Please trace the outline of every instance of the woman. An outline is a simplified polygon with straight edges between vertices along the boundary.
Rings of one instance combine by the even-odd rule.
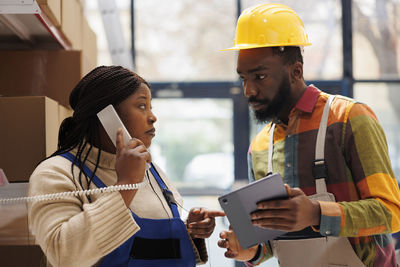
[[[182,198],[161,170],[151,163],[151,156],[147,150],[155,134],[154,124],[157,120],[151,109],[151,94],[148,83],[136,74],[126,69],[116,66],[102,66],[96,68],[84,77],[71,92],[70,104],[74,111],[73,116],[65,119],[60,127],[58,150],[50,157],[39,164],[31,176],[29,194],[35,195],[91,189],[113,185],[137,184],[147,181],[147,185],[135,190],[117,191],[92,195],[68,196],[51,201],[33,202],[29,207],[29,221],[30,227],[51,265],[56,266],[192,266],[208,261],[204,239],[210,236],[215,226],[215,217],[225,215],[219,211],[212,211],[201,208],[190,210],[186,225],[179,218],[179,209],[182,205]],[[109,104],[113,105],[132,138],[128,143],[124,143],[121,129],[117,134],[117,143],[115,147],[97,118],[96,114]],[[146,171],[146,164],[150,164],[151,168]]]

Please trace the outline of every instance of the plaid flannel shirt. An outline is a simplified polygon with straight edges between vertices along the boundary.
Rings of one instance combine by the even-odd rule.
[[[337,96],[332,103],[329,115],[327,132],[325,142],[325,159],[328,171],[327,190],[335,196],[336,202],[320,202],[321,209],[320,234],[324,236],[333,236],[348,237],[353,248],[358,256],[366,266],[396,266],[394,247],[389,233],[400,231],[400,197],[399,188],[393,173],[388,153],[388,147],[384,133],[373,111],[367,106],[352,99],[341,96]],[[315,154],[316,137],[324,106],[329,96],[311,85],[307,87],[304,93],[290,113],[288,125],[280,123],[276,124],[274,135],[273,168],[284,177],[284,182],[293,187],[300,187],[308,196],[316,193],[315,180],[312,174],[312,164]],[[250,182],[266,176],[268,163],[269,130],[272,124],[270,122],[254,139],[250,145],[248,157],[249,173]],[[266,248],[260,258],[255,264],[259,264],[272,256],[271,248],[266,241]]]

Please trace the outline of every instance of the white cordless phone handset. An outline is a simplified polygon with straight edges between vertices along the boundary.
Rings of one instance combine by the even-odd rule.
[[[110,104],[98,113],[97,114],[98,117],[103,126],[114,145],[115,147],[116,145],[116,137],[118,128],[122,128],[124,143],[125,144],[126,144],[132,139],[129,133],[124,125],[121,120],[113,106],[113,105]]]
[[[107,133],[116,148],[116,137],[118,128],[122,128],[124,144],[126,145],[132,138],[121,120],[113,106],[111,104],[107,106],[104,109],[97,113],[97,115],[99,119]],[[150,169],[150,164],[146,163],[146,169]]]
[[[64,192],[49,194],[34,196],[27,197],[5,198],[0,198],[0,204],[11,204],[21,202],[44,201],[49,201],[63,198],[71,196],[80,196],[117,191],[126,190],[134,190],[142,187],[147,185],[149,181],[145,180],[143,182],[136,184],[131,184],[111,186],[100,188],[84,190]],[[115,146],[116,144],[116,136],[118,128],[122,128],[123,134],[124,143],[127,144],[131,137],[129,133],[119,117],[117,113],[112,105],[108,105],[108,106],[98,113],[97,115],[104,128]],[[146,167],[149,168],[149,164],[147,163]]]

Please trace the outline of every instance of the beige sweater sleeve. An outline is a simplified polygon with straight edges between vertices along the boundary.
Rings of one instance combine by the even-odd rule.
[[[91,266],[120,245],[139,230],[139,226],[135,222],[130,212],[126,207],[119,191],[110,193],[101,194],[90,204],[85,197],[66,197],[53,201],[33,202],[28,206],[30,228],[47,257],[49,262],[54,266]],[[79,190],[67,172],[43,168],[37,168],[30,178],[29,196],[36,195]]]

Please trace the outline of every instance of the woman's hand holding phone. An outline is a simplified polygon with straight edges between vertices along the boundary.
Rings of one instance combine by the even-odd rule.
[[[133,138],[126,144],[124,142],[122,130],[120,127],[117,131],[116,142],[116,163],[115,167],[118,179],[116,185],[131,184],[139,183],[143,181],[145,173],[146,167],[146,163],[151,163],[151,156],[146,147],[139,139]],[[125,202],[128,207],[134,196],[137,190],[128,190],[126,191],[120,191],[121,194]]]

